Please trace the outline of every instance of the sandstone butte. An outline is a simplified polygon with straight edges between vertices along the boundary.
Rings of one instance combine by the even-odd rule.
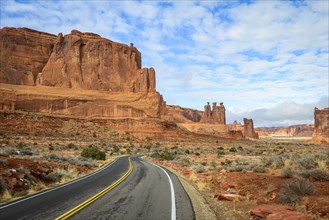
[[[128,45],[111,41],[96,34],[87,32],[83,33],[77,30],[72,30],[70,34],[64,35],[60,33],[55,35],[26,28],[1,28],[0,33],[0,49],[1,53],[0,66],[0,112],[30,112],[47,115],[73,118],[106,119],[109,125],[119,129],[132,131],[137,130],[148,130],[162,132],[176,126],[175,132],[180,131],[184,132],[189,131],[198,134],[241,139],[246,138],[256,139],[259,135],[255,132],[252,119],[244,119],[244,126],[238,123],[226,124],[225,107],[221,101],[219,107],[215,101],[211,107],[208,102],[203,111],[167,105],[160,93],[156,91],[156,77],[154,68],[142,68],[142,55],[132,43]],[[313,140],[323,142],[320,137],[327,135],[329,127],[324,127],[324,116],[316,116],[315,121],[319,126],[315,128]],[[121,125],[120,121],[125,120]]]
[[[322,110],[315,108],[314,111],[314,131],[313,135],[312,140],[314,143],[323,144],[329,144],[329,108],[325,108]]]

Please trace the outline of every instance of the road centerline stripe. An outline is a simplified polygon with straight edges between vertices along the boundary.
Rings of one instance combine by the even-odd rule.
[[[150,163],[159,168],[167,175],[169,181],[171,192],[171,220],[176,220],[176,209],[175,198],[175,194],[173,184],[171,179],[169,175],[166,170],[159,166],[153,163],[149,162]]]
[[[133,165],[131,161],[131,158],[130,157],[128,158],[129,162],[129,168],[127,172],[116,181],[109,186],[107,187],[103,190],[85,201],[76,206],[62,215],[56,218],[55,220],[63,220],[67,219],[75,214],[95,201],[100,198],[104,195],[110,191],[126,179],[131,173],[133,169]]]

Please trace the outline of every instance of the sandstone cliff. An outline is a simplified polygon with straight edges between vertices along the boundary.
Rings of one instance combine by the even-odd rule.
[[[314,131],[313,135],[312,140],[314,143],[327,144],[329,144],[329,108],[325,108],[322,110],[315,108],[314,111]]]
[[[111,41],[92,33],[83,33],[73,29],[70,34],[64,35],[60,32],[57,37],[54,35],[25,28],[2,28],[0,32],[1,65],[0,74],[0,82],[5,83],[27,85],[38,85],[95,90],[99,90],[115,92],[146,92],[150,91],[155,92],[155,72],[153,68],[142,68],[142,62],[141,53],[132,45],[126,45]]]
[[[92,33],[83,33],[73,29],[70,34],[63,36],[60,32],[57,36],[25,28],[1,28],[0,35],[1,65],[0,70],[0,110],[34,112],[48,114],[90,117],[100,117],[113,118],[128,117],[137,118],[154,117],[159,118],[166,113],[166,104],[161,96],[156,90],[155,70],[151,68],[142,68],[142,62],[141,53],[132,45],[126,45],[111,41]]]
[[[167,111],[168,119],[177,123],[192,123],[199,122],[201,118],[202,112],[202,111],[197,110],[193,109],[180,107],[181,106],[168,105],[167,107]]]
[[[0,53],[1,57],[0,62],[0,82],[5,83],[25,85],[34,85],[38,75],[47,63],[52,51],[56,37],[55,35],[54,35],[25,28],[4,28],[0,30]]]

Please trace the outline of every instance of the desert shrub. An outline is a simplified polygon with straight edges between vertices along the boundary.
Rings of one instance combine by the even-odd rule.
[[[314,169],[310,171],[309,170],[309,175],[313,178],[317,180],[328,181],[329,181],[329,173],[327,171],[320,169]]]
[[[246,170],[245,167],[246,166],[239,165],[235,166],[232,166],[228,168],[228,171],[231,172],[243,172],[241,171]]]
[[[200,156],[200,153],[198,152],[195,153],[196,156]]]
[[[308,180],[303,178],[299,178],[294,181],[288,182],[283,183],[282,189],[281,189],[280,193],[280,197],[281,203],[286,204],[295,204],[299,202],[302,196],[309,195],[313,194],[313,187],[312,183]]]
[[[170,152],[166,150],[166,151],[158,153],[160,152],[157,151],[153,152],[150,156],[159,160],[174,160],[176,156],[174,152]]]
[[[229,152],[237,152],[237,149],[235,147],[231,147],[229,150]]]
[[[185,152],[186,154],[190,154],[190,153],[189,149],[186,149]]]
[[[97,147],[93,146],[89,146],[85,148],[84,148],[81,153],[82,158],[83,157],[99,160],[104,160],[106,159],[106,155],[104,151],[102,151]]]
[[[3,167],[7,166],[8,162],[7,160],[0,159],[0,166]]]
[[[95,162],[91,161],[87,158],[83,157],[62,156],[60,156],[55,154],[51,154],[47,156],[46,159],[51,159],[53,160],[65,162],[76,165],[84,166],[89,168],[94,167],[97,165]]]
[[[25,155],[32,156],[33,154],[34,153],[30,150],[26,149],[21,149],[16,152],[21,155]]]
[[[225,155],[224,149],[217,149],[217,157],[223,157],[221,156]]]
[[[233,161],[231,160],[225,159],[225,161],[221,161],[221,165],[229,165],[233,163]]]
[[[45,176],[44,179],[48,181],[54,182],[58,182],[65,178],[66,179],[72,179],[77,177],[77,171],[74,169],[67,169],[69,170],[61,169],[55,169],[50,173]]]
[[[203,173],[205,171],[204,166],[200,165],[199,165],[195,167],[195,171],[198,173]]]
[[[298,166],[303,169],[311,169],[315,167],[316,163],[311,158],[307,157],[302,157],[304,158],[301,158],[298,160],[297,161]]]
[[[114,145],[113,148],[113,152],[118,152],[119,151],[119,147],[116,145]]]
[[[20,142],[15,146],[20,149],[22,148],[26,148],[27,147],[26,143]]]
[[[70,144],[67,144],[66,148],[69,149],[77,149],[76,145],[72,143],[68,143]]]
[[[0,179],[0,195],[1,195],[7,190],[7,186],[3,178],[1,176]]]
[[[191,163],[188,158],[182,158],[182,160],[181,158],[179,162],[181,163],[181,164],[185,166],[189,166]]]
[[[218,166],[217,165],[215,161],[211,161],[210,163],[210,167],[214,169]]]
[[[12,156],[10,155],[15,155],[17,154],[17,150],[16,148],[8,147],[4,147],[6,148],[1,148],[0,151],[0,156],[7,157]]]
[[[281,176],[287,178],[289,178],[293,176],[293,172],[291,168],[289,167],[284,167],[281,171]]]
[[[164,151],[162,154],[162,158],[165,160],[174,160],[176,156],[175,157],[175,153],[167,151]]]
[[[29,170],[25,168],[17,168],[16,171],[20,173],[23,173],[24,175],[24,179],[30,180],[31,181],[36,179],[31,175],[31,174]]]
[[[253,168],[253,172],[258,173],[266,173],[267,171],[267,169],[265,167],[261,166],[256,166]]]
[[[45,180],[52,182],[59,182],[61,180],[62,176],[62,175],[58,173],[53,171],[53,172],[50,173],[45,176],[44,177]]]

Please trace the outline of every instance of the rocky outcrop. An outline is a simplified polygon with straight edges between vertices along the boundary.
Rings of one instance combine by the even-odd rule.
[[[204,111],[200,121],[201,123],[212,124],[220,124],[225,125],[226,123],[225,108],[222,101],[218,107],[216,102],[213,102],[212,109],[211,108],[209,102],[204,107]]]
[[[324,108],[323,110],[316,108],[314,110],[314,131],[313,135],[312,140],[314,143],[327,144],[329,144],[329,108]]]
[[[57,36],[24,28],[2,28],[0,32],[1,66],[0,73],[1,78],[0,97],[0,110],[32,112],[60,115],[68,115],[82,117],[94,117],[117,118],[123,117],[136,118],[154,117],[159,118],[166,113],[166,103],[161,95],[156,90],[155,70],[151,68],[142,68],[141,54],[132,44],[128,45],[117,43],[88,32],[83,33],[73,29],[69,35],[58,34]],[[24,85],[19,86],[13,84]]]
[[[246,138],[257,139],[258,139],[258,134],[255,132],[254,127],[253,120],[251,119],[244,118],[244,127],[243,134]]]
[[[70,34],[64,35],[60,32],[57,36],[25,28],[2,28],[0,32],[1,65],[0,74],[0,82],[5,83],[25,85],[38,85],[91,90],[98,90],[114,92],[156,92],[155,71],[153,68],[142,68],[142,62],[141,53],[135,48],[133,44],[127,45],[111,41],[93,33],[83,33],[73,29]]]
[[[180,107],[181,106],[168,105],[167,107],[167,111],[168,119],[177,123],[192,123],[199,122],[201,118],[202,112],[202,111],[197,110],[193,109]]]
[[[0,82],[5,83],[24,85],[34,85],[38,75],[47,63],[52,52],[56,36],[54,35],[25,28],[1,28],[0,33]]]
[[[54,48],[48,61],[37,79],[37,84],[40,85],[61,87],[86,89],[91,90],[102,90],[115,92],[132,91],[140,92],[148,91],[150,84],[150,74],[148,68],[141,69],[141,53],[131,44],[130,46],[114,42],[94,34],[86,33],[82,33],[76,30],[72,30],[70,34],[64,36],[60,33],[57,37],[54,43]]]
[[[286,219],[291,219],[309,220],[310,218],[305,214],[294,210],[294,208],[290,206],[285,205],[273,204],[262,204],[264,205],[259,205],[250,210],[252,216],[254,216],[273,220]]]

